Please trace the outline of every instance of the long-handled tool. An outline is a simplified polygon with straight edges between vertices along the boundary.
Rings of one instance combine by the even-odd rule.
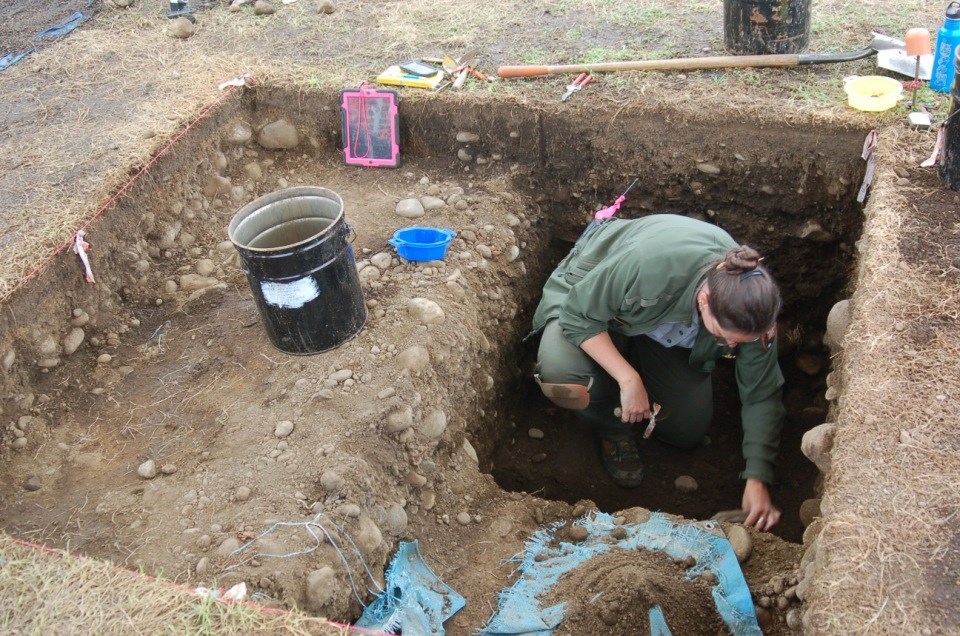
[[[633,61],[543,66],[501,66],[498,70],[498,75],[502,78],[528,77],[567,73],[589,73],[623,71],[683,71],[725,68],[774,67],[788,67],[853,61],[871,56],[882,50],[897,49],[902,48],[902,44],[887,36],[874,33],[872,42],[866,47],[857,51],[842,53],[817,53],[703,57],[640,61]]]

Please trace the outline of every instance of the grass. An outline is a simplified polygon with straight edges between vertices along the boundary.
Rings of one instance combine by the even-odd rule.
[[[0,534],[0,630],[4,633],[42,634],[53,633],[102,634],[161,633],[197,635],[254,634],[344,635],[352,632],[349,628],[320,619],[294,613],[266,611],[254,605],[222,602],[209,597],[192,594],[185,588],[159,578],[151,578],[101,562],[51,550],[39,550]]]
[[[552,59],[551,55],[547,50],[532,48],[522,48],[516,53],[520,64],[531,65],[542,65],[550,63]]]
[[[822,4],[814,7],[811,22],[811,51],[849,50],[851,37],[861,36],[862,44],[852,48],[859,48],[868,45],[871,31],[876,31],[902,40],[906,30],[913,27],[926,27],[934,33],[940,25],[935,20],[931,20],[930,2],[919,0],[907,0],[903,2],[881,2],[868,0],[864,2],[857,2],[838,4]]]
[[[817,84],[812,84],[801,83],[794,87],[791,92],[793,97],[800,102],[799,107],[806,107],[811,108],[824,107],[837,102],[838,92],[834,89]]]
[[[625,49],[593,48],[586,51],[581,55],[574,59],[574,63],[579,63],[586,64],[636,59],[636,54],[633,50]]]
[[[607,11],[601,13],[602,18],[613,24],[630,27],[635,26],[642,26],[669,18],[672,11],[662,6],[645,6],[631,3],[615,2],[610,5]]]
[[[933,90],[925,84],[917,90],[917,102],[932,107],[931,115],[934,120],[944,120],[949,114],[952,100],[946,95]],[[910,91],[905,91],[906,100],[911,98]]]

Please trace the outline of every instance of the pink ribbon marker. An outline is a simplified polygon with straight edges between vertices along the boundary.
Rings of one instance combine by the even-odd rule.
[[[600,221],[613,217],[619,210],[623,202],[626,201],[626,196],[638,181],[639,177],[638,176],[628,187],[616,200],[613,205],[602,209],[595,213],[595,220]]]
[[[91,249],[90,244],[83,239],[85,233],[82,229],[77,231],[74,238],[73,249],[74,253],[79,256],[84,266],[85,272],[85,280],[90,283],[95,283],[95,281],[92,270],[86,250]]]

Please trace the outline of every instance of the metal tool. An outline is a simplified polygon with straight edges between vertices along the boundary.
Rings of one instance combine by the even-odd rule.
[[[566,91],[562,96],[561,101],[566,101],[576,92],[580,91],[585,87],[593,80],[593,76],[585,72],[579,75],[574,82],[566,87]]]
[[[661,410],[661,404],[654,402],[650,417],[649,416],[648,424],[645,429],[642,438],[647,440],[652,434],[656,426],[657,417]],[[618,407],[614,409],[614,415],[617,417],[622,417],[622,409]]]
[[[919,56],[919,73],[915,72],[916,58],[907,53],[905,41],[889,38],[890,43],[897,45],[893,48],[879,50],[877,54],[877,68],[888,70],[907,77],[923,80],[930,80],[932,75],[933,61],[934,56],[932,53]]]
[[[619,210],[622,203],[626,201],[627,195],[639,180],[638,176],[617,199],[613,205],[602,209],[596,212],[594,216],[595,220],[600,221],[613,217]]]
[[[463,85],[477,57],[477,50],[469,50],[457,58],[453,58],[449,56],[444,56],[442,63],[443,68],[453,82],[453,88],[460,89]]]
[[[503,78],[529,77],[565,73],[588,73],[622,71],[683,71],[722,68],[773,67],[785,67],[853,61],[871,56],[883,50],[902,48],[902,44],[890,37],[874,33],[872,42],[865,48],[855,51],[843,53],[818,53],[723,56],[669,59],[661,60],[631,61],[547,66],[503,66],[498,69],[498,75]]]
[[[187,0],[169,0],[169,12],[165,15],[169,19],[174,19],[180,17],[184,17],[194,24],[196,20],[193,15],[194,9],[188,7]]]
[[[656,420],[661,408],[659,404],[655,402],[649,419],[648,424],[645,429],[643,435],[643,439],[648,439],[652,434],[656,426]]]

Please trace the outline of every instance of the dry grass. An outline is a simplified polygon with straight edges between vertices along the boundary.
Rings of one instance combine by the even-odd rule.
[[[131,167],[142,163],[198,111],[217,98],[217,83],[251,70],[263,80],[306,88],[332,88],[357,84],[398,59],[416,55],[460,54],[470,47],[481,52],[481,66],[492,72],[497,65],[536,60],[555,63],[579,59],[622,59],[624,54],[652,57],[703,55],[703,47],[717,54],[722,46],[722,17],[716,3],[694,2],[680,11],[668,0],[647,0],[625,7],[609,0],[466,3],[452,0],[345,4],[332,15],[317,14],[311,1],[282,6],[274,16],[254,16],[249,5],[237,14],[222,7],[198,14],[198,33],[184,42],[165,36],[164,2],[145,0],[126,12],[106,7],[95,20],[56,44],[45,48],[3,73],[5,131],[0,151],[5,160],[0,176],[0,245],[0,295],[4,296],[60,246],[124,183]],[[598,81],[590,98],[617,103],[639,99],[652,106],[668,106],[694,118],[729,112],[771,121],[863,123],[864,116],[845,109],[839,81],[845,74],[870,72],[873,61],[792,71],[770,70],[717,71],[687,74],[635,73],[610,74]],[[896,34],[914,25],[936,28],[942,8],[930,1],[847,3],[836,0],[816,4],[811,50],[848,50],[865,46],[872,28]],[[494,97],[541,100],[552,105],[566,77],[467,85],[474,98]],[[874,122],[894,121],[894,116],[869,116]]]
[[[171,582],[150,578],[98,561],[49,550],[42,551],[0,534],[0,631],[7,634],[122,634],[145,633],[196,634],[285,634],[305,636],[345,636],[352,633],[376,633],[368,630],[359,630],[291,612],[279,612],[245,604],[222,602],[198,596]]]
[[[130,27],[107,21],[106,29],[79,32],[8,70],[5,97],[8,119],[15,122],[3,139],[3,154],[10,169],[0,171],[0,205],[5,211],[2,225],[4,274],[0,280],[0,294],[4,294],[74,234],[128,178],[132,167],[143,164],[192,116],[217,97],[216,82],[237,75],[235,63],[226,60],[192,59],[189,50],[169,50],[163,36],[151,31],[135,34],[141,41],[135,57],[126,52]],[[210,82],[178,82],[172,71],[191,66],[202,67]]]

